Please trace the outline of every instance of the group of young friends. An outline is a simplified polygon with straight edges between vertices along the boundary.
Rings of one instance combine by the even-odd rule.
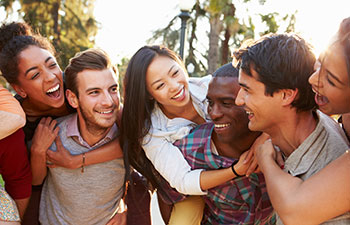
[[[316,60],[309,44],[296,34],[270,34],[234,52],[234,62],[224,65],[212,74],[201,78],[189,77],[181,60],[174,52],[162,46],[144,46],[135,53],[129,62],[123,82],[123,102],[119,94],[118,74],[104,51],[99,49],[88,49],[75,55],[63,73],[56,61],[54,49],[47,39],[33,32],[27,24],[18,22],[3,24],[0,29],[0,71],[15,91],[17,100],[4,88],[0,88],[0,172],[6,186],[0,188],[0,224],[63,224],[151,224],[149,209],[149,190],[156,190],[161,214],[166,224],[176,225],[201,224],[350,224],[350,171],[349,140],[350,84],[350,17],[343,20],[328,49]],[[341,124],[328,115],[341,114]]]

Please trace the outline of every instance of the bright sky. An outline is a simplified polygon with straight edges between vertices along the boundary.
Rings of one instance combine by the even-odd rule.
[[[97,45],[108,52],[116,64],[123,56],[130,57],[141,47],[146,44],[146,40],[150,38],[153,30],[165,27],[172,18],[180,13],[177,0],[129,0],[125,1],[105,0],[96,0],[95,17],[101,24],[101,29],[97,36]],[[247,15],[246,8],[249,7],[249,14],[256,17],[260,13],[267,13],[276,11],[281,15],[298,11],[297,16],[296,31],[301,33],[301,35],[315,46],[317,55],[325,45],[327,45],[329,39],[336,31],[342,19],[350,16],[350,0],[266,0],[265,6],[259,6],[258,0],[252,0],[250,5],[245,4],[241,7],[236,6],[238,15]],[[209,31],[209,26],[201,26],[204,30],[203,34]],[[202,44],[207,46],[207,43]],[[178,26],[180,30],[179,22]]]
[[[95,9],[95,19],[100,22],[100,29],[97,35],[96,44],[108,52],[114,63],[118,63],[124,57],[130,57],[141,47],[146,44],[146,42],[152,35],[152,31],[160,28],[164,28],[173,17],[179,14],[179,0],[96,0]],[[258,13],[264,14],[272,12],[277,12],[281,15],[297,11],[296,31],[315,46],[315,53],[318,54],[327,44],[330,38],[336,31],[342,19],[350,16],[350,0],[266,0],[265,5],[261,6],[258,4],[258,0],[250,0],[250,4],[241,4],[244,0],[234,0],[237,9],[236,13],[240,19],[248,14],[255,17],[255,22],[256,28],[259,32],[259,22]],[[200,46],[207,48],[208,44],[207,39],[207,34],[209,31],[209,23],[199,24],[202,31],[198,38],[201,40]],[[0,14],[0,22],[4,19],[5,14],[1,9]],[[180,29],[179,19],[176,25]],[[17,20],[14,17],[9,20]],[[247,8],[249,9],[247,14]]]

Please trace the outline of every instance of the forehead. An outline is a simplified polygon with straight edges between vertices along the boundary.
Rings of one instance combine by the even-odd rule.
[[[210,81],[208,91],[208,95],[214,95],[219,98],[222,97],[230,96],[234,96],[235,97],[237,95],[240,88],[239,84],[238,83],[238,77],[215,77]]]
[[[118,77],[111,68],[107,68],[109,69],[99,70],[92,70],[88,69],[82,71],[77,74],[77,81],[78,89],[85,89],[83,90],[90,88],[99,88],[103,89],[104,88],[108,88],[118,83]]]
[[[339,44],[333,44],[325,53],[320,56],[320,60],[322,63],[322,67],[323,67],[330,72],[335,76],[341,81],[346,84],[349,83],[347,66],[346,62],[346,58],[343,47]]]
[[[36,65],[34,64],[44,63],[47,58],[50,57],[54,58],[51,53],[47,50],[36,46],[30,46],[25,49],[19,54],[19,66],[24,66],[24,67],[29,66]]]
[[[170,67],[177,65],[177,62],[169,57],[165,56],[156,56],[149,65],[147,69],[147,76],[150,75],[161,75],[164,73],[170,72],[169,71]]]

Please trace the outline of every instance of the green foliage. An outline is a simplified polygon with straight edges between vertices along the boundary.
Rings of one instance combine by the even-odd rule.
[[[188,23],[188,42],[189,47],[185,62],[186,65],[192,63],[195,69],[194,74],[198,76],[204,75],[208,73],[208,65],[222,65],[231,59],[231,53],[228,49],[233,49],[239,47],[245,39],[255,39],[256,27],[251,16],[249,16],[249,7],[247,10],[247,16],[240,18],[236,16],[236,7],[243,7],[245,3],[251,2],[254,0],[241,0],[237,5],[237,1],[229,0],[197,0],[197,1],[191,12],[191,18]],[[160,43],[177,52],[179,48],[179,41],[180,29],[179,24],[180,20],[176,15],[165,28],[154,30],[153,37],[148,40],[148,43]],[[278,32],[282,24],[288,24],[285,32],[290,32],[294,31],[295,18],[295,14],[281,16],[275,12],[271,12],[265,15],[260,14],[260,19],[266,27],[258,34],[261,35]],[[198,40],[199,37],[198,32],[198,23],[207,21],[207,24],[215,25],[217,29],[211,29],[218,32],[219,40],[217,44],[209,40],[209,44],[203,46],[202,40]],[[256,4],[264,5],[267,0],[257,0]],[[211,49],[219,49],[219,54],[212,54]],[[211,55],[218,55],[222,58],[217,59]],[[213,18],[216,18],[216,23],[210,23],[210,21],[214,21]],[[219,24],[217,24],[217,18],[219,18]],[[212,45],[220,46],[212,48]],[[209,34],[209,39],[212,37]],[[214,35],[213,37],[218,37]]]
[[[50,39],[57,52],[57,58],[59,63],[62,68],[65,68],[68,63],[69,59],[75,55],[75,53],[92,47],[94,46],[95,36],[98,29],[98,24],[93,16],[94,0],[45,0],[41,1],[37,0],[17,0],[20,4],[21,7],[17,13],[21,18],[32,26],[34,30],[40,32],[41,35]],[[11,8],[15,0],[2,0],[0,6],[4,7],[7,13],[14,13]]]

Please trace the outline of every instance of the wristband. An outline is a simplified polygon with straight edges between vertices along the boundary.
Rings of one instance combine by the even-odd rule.
[[[82,156],[82,160],[81,173],[84,173],[85,159],[85,153],[83,153]]]
[[[242,177],[245,175],[240,175],[235,171],[234,166],[235,165],[239,162],[238,161],[237,159],[234,163],[232,163],[231,167],[232,171],[236,176],[237,177]]]

